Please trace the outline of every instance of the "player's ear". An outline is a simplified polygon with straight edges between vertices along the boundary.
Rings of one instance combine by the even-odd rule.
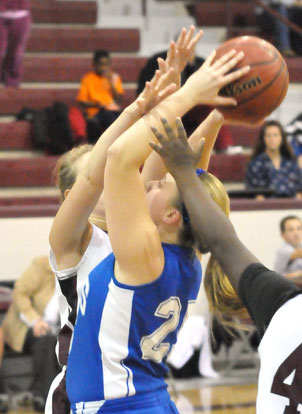
[[[163,219],[164,223],[168,224],[169,225],[178,225],[181,219],[181,214],[179,210],[174,207],[172,207],[166,212]]]
[[[66,199],[70,191],[70,189],[65,189],[64,194],[64,201]]]

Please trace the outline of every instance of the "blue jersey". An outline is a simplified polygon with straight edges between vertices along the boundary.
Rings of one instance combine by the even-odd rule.
[[[163,377],[167,370],[165,362],[168,353],[176,340],[177,333],[182,324],[190,303],[196,300],[201,280],[201,268],[199,260],[193,254],[192,250],[175,245],[163,244],[165,263],[162,274],[153,282],[137,286],[130,286],[119,283],[114,276],[115,256],[111,254],[91,272],[83,289],[80,306],[67,368],[67,391],[74,413],[86,403],[101,406],[108,400],[120,399],[154,391],[166,389],[166,384]]]

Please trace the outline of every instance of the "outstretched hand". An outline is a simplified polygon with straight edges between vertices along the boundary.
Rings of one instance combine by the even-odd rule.
[[[233,70],[244,56],[244,52],[238,52],[234,49],[225,54],[214,62],[216,51],[213,51],[203,64],[186,82],[185,87],[189,88],[192,92],[192,96],[197,104],[205,104],[217,106],[236,105],[237,103],[235,99],[226,97],[219,96],[219,91],[226,85],[242,77],[250,71],[250,66],[245,66],[237,70]]]
[[[176,118],[176,125],[177,133],[175,133],[170,125],[165,118],[160,118],[165,132],[165,136],[154,127],[151,128],[160,145],[150,141],[150,146],[162,157],[169,172],[173,175],[182,168],[190,168],[195,169],[201,157],[204,143],[204,138],[201,139],[197,151],[192,150],[188,142],[186,133],[180,118]]]
[[[148,112],[157,105],[168,96],[175,92],[177,88],[176,84],[174,82],[175,77],[173,68],[168,68],[164,61],[162,60],[157,71],[151,81],[146,82],[145,88],[138,97],[136,101],[141,116]]]
[[[180,86],[180,79],[181,73],[187,64],[192,58],[195,52],[195,47],[203,33],[200,29],[194,36],[195,31],[195,27],[192,25],[189,30],[183,28],[176,42],[172,41],[168,52],[166,60],[158,57],[158,69],[155,73],[151,81],[146,82],[144,90],[142,92],[136,100],[141,116],[149,111],[167,97],[176,91]]]
[[[183,27],[176,41],[177,42],[171,41],[169,50],[167,54],[166,63],[168,67],[174,68],[175,82],[179,88],[180,86],[180,79],[181,73],[185,68],[188,63],[194,58],[195,52],[195,48],[197,43],[203,34],[203,30],[199,30],[194,36],[195,30],[195,26],[191,25],[189,30]]]

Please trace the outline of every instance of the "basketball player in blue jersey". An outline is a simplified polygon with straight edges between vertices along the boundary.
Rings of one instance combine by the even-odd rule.
[[[106,159],[107,149],[116,138],[146,112],[177,88],[181,72],[186,65],[202,32],[194,33],[195,29],[193,25],[189,30],[183,29],[176,43],[172,42],[166,61],[159,60],[159,68],[152,81],[147,83],[144,91],[134,103],[129,106],[106,132],[102,136],[103,152],[98,160],[98,169],[95,175],[89,175],[85,167],[93,146],[85,145],[73,149],[62,156],[58,163],[56,172],[58,185],[60,189],[63,202],[54,220],[50,236],[51,249],[49,257],[52,268],[56,275],[61,321],[61,330],[58,340],[57,352],[59,361],[63,368],[62,372],[57,376],[52,385],[48,397],[46,407],[46,413],[61,414],[70,413],[70,405],[66,394],[65,383],[65,372],[70,344],[79,306],[79,300],[85,280],[92,269],[111,252],[111,245],[106,230],[103,202],[100,198],[103,187],[103,178]],[[211,128],[212,133],[208,142],[209,154],[221,124],[221,120],[213,113],[196,132],[195,137]],[[158,174],[160,169],[156,165],[161,157],[157,157],[148,161],[144,170],[144,177],[154,177],[154,173]],[[98,186],[90,185],[92,180],[97,180]],[[209,155],[205,159],[204,168],[208,162]]]
[[[142,414],[173,413],[177,412],[167,392],[164,377],[166,371],[165,360],[188,311],[190,303],[195,301],[200,286],[201,274],[200,264],[195,255],[196,244],[191,229],[182,213],[182,203],[174,179],[168,174],[161,180],[149,181],[145,189],[140,169],[151,152],[149,142],[152,137],[150,124],[155,122],[160,126],[159,115],[163,113],[173,119],[184,114],[198,103],[217,104],[235,104],[233,99],[218,97],[219,88],[250,71],[249,66],[227,74],[244,55],[231,51],[213,64],[215,53],[210,56],[199,70],[191,76],[183,87],[163,101],[121,135],[108,149],[104,185],[106,224],[114,254],[110,255],[90,273],[82,292],[78,316],[68,361],[66,384],[73,413],[91,414],[96,413],[138,413]],[[98,186],[98,158],[102,159],[104,142],[100,138],[91,153],[87,167],[90,185]],[[228,209],[227,196],[220,182],[211,175],[207,175],[208,191],[226,213]]]
[[[257,414],[297,414],[301,411],[302,397],[302,325],[299,321],[302,307],[302,293],[299,288],[287,279],[263,266],[259,261],[239,240],[230,222],[212,200],[204,183],[196,178],[195,166],[200,156],[201,151],[193,152],[188,145],[185,132],[180,119],[177,120],[177,135],[173,131],[164,118],[163,123],[165,131],[164,136],[156,129],[152,129],[161,145],[150,144],[163,158],[168,169],[175,179],[186,208],[191,226],[198,241],[209,251],[214,255],[223,268],[254,321],[261,337],[259,351],[261,363],[259,376],[257,402]],[[205,284],[212,285],[212,294],[208,297],[212,303],[212,307],[220,312],[220,304],[215,302],[215,298],[220,297],[213,275],[207,274]]]

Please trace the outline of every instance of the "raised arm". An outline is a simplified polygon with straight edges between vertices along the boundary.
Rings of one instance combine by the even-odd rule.
[[[175,84],[175,90],[180,88],[181,84],[181,73],[191,59],[197,43],[202,36],[203,32],[199,30],[194,36],[195,27],[191,26],[188,32],[185,28],[182,29],[176,42],[171,41],[165,62],[162,58],[158,58],[159,72],[164,73],[172,69],[171,78],[171,82]],[[162,179],[166,173],[166,168],[160,156],[156,152],[152,152],[144,164],[142,172],[142,177],[145,185],[151,180],[155,180]]]
[[[177,134],[175,134],[164,118],[163,123],[165,130],[165,135],[161,134],[157,129],[152,129],[160,145],[151,143],[152,148],[158,152],[164,160],[168,169],[174,177],[184,202],[190,218],[190,223],[195,234],[200,244],[205,246],[212,253],[228,276],[234,288],[238,290],[239,281],[243,272],[250,264],[259,262],[257,258],[244,246],[238,238],[230,221],[212,199],[195,172],[195,167],[201,153],[192,151],[187,142],[185,131],[179,118],[176,122],[177,126]]]
[[[126,130],[142,116],[170,94],[174,92],[176,87],[173,83],[174,76],[172,70],[168,69],[164,71],[158,71],[150,82],[147,83],[145,89],[135,101],[125,109],[115,122],[105,131],[99,139],[90,155],[87,159],[86,167],[82,168],[78,175],[75,183],[67,197],[62,204],[55,218],[50,235],[50,242],[55,254],[58,268],[74,267],[80,260],[91,237],[91,227],[87,221],[99,199],[104,187],[104,170],[107,157],[107,151],[111,144]]]
[[[227,74],[243,56],[243,54],[232,51],[213,63],[215,52],[211,55],[200,69],[191,76],[182,88],[167,98],[126,131],[122,135],[109,149],[105,173],[106,220],[110,238],[121,272],[127,280],[129,275],[136,280],[145,275],[145,282],[152,280],[161,273],[164,257],[160,255],[161,247],[158,232],[150,216],[142,180],[138,170],[152,151],[148,143],[152,138],[150,126],[154,124],[161,128],[160,116],[164,115],[173,122],[177,116],[181,116],[198,103],[217,104],[234,104],[234,100],[219,97],[218,93],[223,85],[241,76],[248,71],[249,67]]]
[[[220,129],[224,121],[223,115],[215,108],[208,116],[199,126],[188,139],[190,146],[193,150],[198,150],[199,143],[201,138],[205,137],[205,140],[202,153],[199,162],[198,160],[197,168],[201,168],[207,172],[210,161],[211,154],[217,137]]]
[[[188,33],[183,29],[176,43],[171,42],[170,48],[165,63],[168,67],[173,67],[175,74],[175,83],[179,85],[181,72],[185,67],[191,58],[197,42],[203,33],[198,32],[194,37],[194,26],[191,27]],[[213,111],[200,125],[189,138],[190,145],[194,148],[194,142],[198,141],[202,136],[206,137],[206,141],[204,151],[198,167],[207,170],[212,150],[219,131],[223,121],[222,115],[217,111]],[[167,171],[160,157],[156,153],[152,153],[146,161],[143,169],[142,176],[145,184],[152,179],[161,179]],[[213,70],[217,62],[213,65],[212,63],[215,56],[215,51],[207,60],[202,67],[205,71],[209,69]],[[221,105],[233,105],[237,103],[234,99],[221,101],[221,97],[215,96],[216,104],[219,105],[219,100]],[[223,62],[228,61],[234,52],[233,50],[229,56],[225,55]],[[206,102],[206,96],[204,95],[199,102]],[[207,103],[214,105],[215,103],[210,99]],[[159,59],[159,64],[163,65],[163,60]],[[189,84],[194,78],[193,75],[189,80]],[[238,60],[244,56],[237,55]],[[246,66],[243,70],[247,71],[249,70]],[[183,114],[187,112],[185,108]],[[228,64],[231,64],[230,59]],[[221,65],[221,61],[218,65]]]

